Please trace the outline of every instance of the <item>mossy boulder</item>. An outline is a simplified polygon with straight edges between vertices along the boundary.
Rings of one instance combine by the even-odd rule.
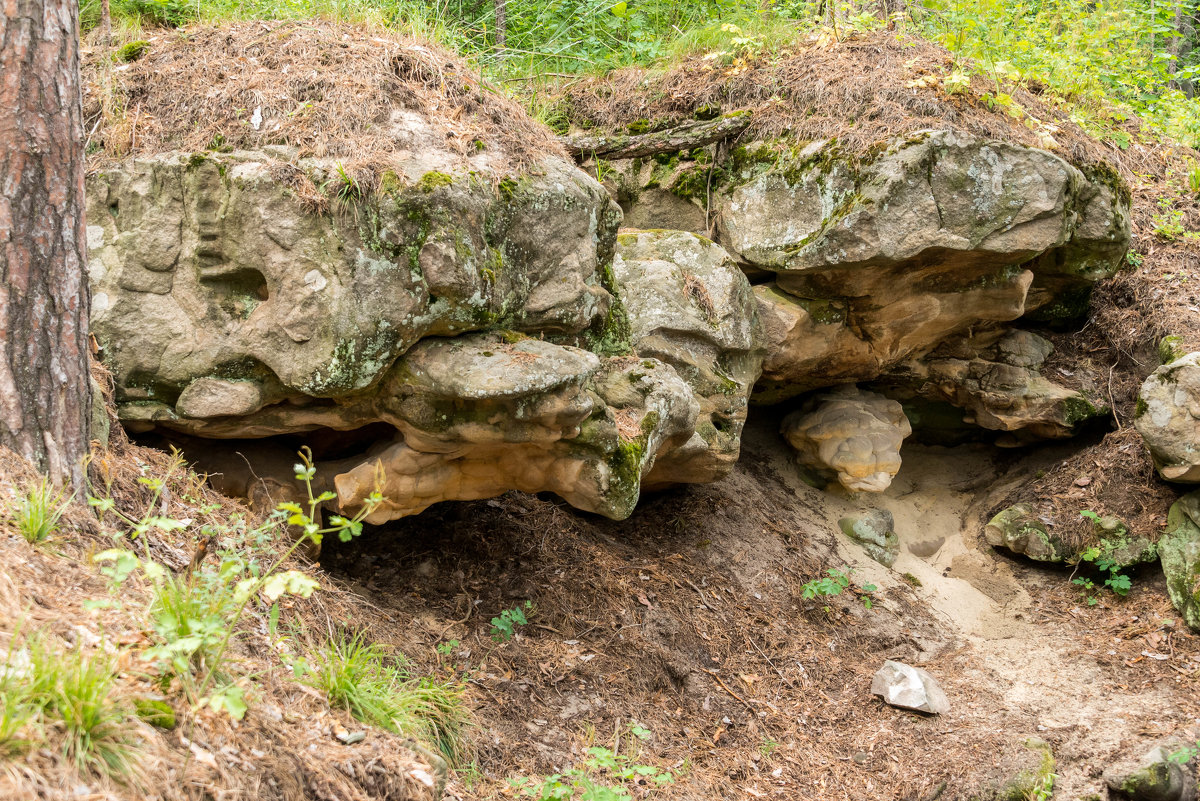
[[[1187,766],[1187,760],[1179,761],[1171,759],[1172,755],[1183,750],[1183,743],[1170,743],[1154,747],[1140,760],[1132,764],[1115,765],[1107,769],[1104,774],[1105,783],[1115,797],[1129,801],[1193,801],[1196,797],[1196,783]]]
[[[1100,558],[1109,563],[1119,570],[1155,561],[1158,557],[1158,546],[1147,537],[1133,534],[1126,523],[1116,516],[1105,515],[1093,518],[1092,523],[1093,531]]]
[[[846,516],[837,521],[839,528],[843,534],[861,546],[868,556],[887,567],[892,567],[899,553],[899,540],[894,528],[893,514],[884,509],[869,509],[862,513]]]
[[[987,524],[984,534],[987,542],[994,547],[1002,547],[1036,561],[1058,563],[1066,561],[1070,554],[1059,538],[1050,534],[1047,525],[1036,516],[1033,506],[1026,503],[1019,503],[996,514]]]
[[[1181,497],[1169,510],[1166,530],[1159,540],[1157,547],[1159,557],[1166,580],[1168,593],[1175,607],[1181,614],[1187,625],[1196,630],[1200,630],[1200,490]]]
[[[264,151],[224,154],[174,154],[136,160],[94,173],[88,180],[88,228],[93,329],[115,378],[117,406],[150,399],[173,406],[193,382],[215,378],[256,384],[263,406],[291,397],[334,398],[368,388],[404,352],[423,337],[500,327],[572,337],[602,327],[614,300],[603,279],[610,260],[618,215],[600,186],[564,162],[548,158],[535,176],[524,176],[509,197],[484,180],[445,180],[419,163],[397,163],[391,190],[349,199],[322,198],[318,190],[343,180],[337,164],[315,160],[289,164]],[[174,428],[201,434],[183,408]]]

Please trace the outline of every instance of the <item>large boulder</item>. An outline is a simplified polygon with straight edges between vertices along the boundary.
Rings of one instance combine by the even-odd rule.
[[[1089,176],[1047,151],[995,142],[952,131],[931,131],[899,140],[863,159],[842,153],[835,143],[816,143],[799,150],[771,151],[763,166],[739,177],[720,203],[718,241],[749,270],[774,272],[776,281],[756,287],[768,336],[768,354],[757,398],[768,403],[824,385],[872,380],[891,367],[928,351],[952,334],[989,329],[1028,315],[1044,322],[1079,317],[1084,312],[1091,284],[1117,270],[1130,238],[1129,201],[1118,180],[1096,173]]]
[[[1200,351],[1185,355],[1158,368],[1142,385],[1135,410],[1134,426],[1145,441],[1158,472],[1164,479],[1184,483],[1200,483]]]
[[[912,430],[900,404],[883,396],[849,385],[812,396],[801,408],[785,417],[782,423],[782,434],[797,452],[797,460],[823,477],[837,482],[850,491],[883,492],[901,467],[900,446]]]
[[[701,403],[694,436],[682,447],[661,456],[645,482],[649,485],[713,481],[725,475],[737,460],[751,391],[760,374],[763,355],[762,336],[754,296],[746,277],[720,246],[698,235],[677,231],[632,231],[620,233],[613,267],[619,292],[629,316],[632,348],[636,354],[668,363],[688,383]]]
[[[747,399],[762,360],[755,305],[747,281],[719,248],[700,238],[633,237],[619,266],[630,304],[642,317],[632,328],[611,268],[620,212],[597,183],[560,158],[548,157],[534,169],[493,181],[467,170],[471,163],[442,152],[394,160],[375,191],[350,190],[336,161],[283,159],[285,150],[146,156],[94,172],[87,182],[94,332],[115,378],[119,416],[130,430],[232,440],[289,435],[327,443],[318,482],[337,491],[340,509],[354,511],[378,488],[387,499],[370,515],[373,523],[415,513],[440,500],[488,497],[511,489],[556,492],[579,508],[618,518],[632,513],[644,479],[662,456],[655,484],[714,480],[736,460]],[[334,194],[327,209],[310,196],[316,186]],[[670,274],[675,285],[649,285]]]

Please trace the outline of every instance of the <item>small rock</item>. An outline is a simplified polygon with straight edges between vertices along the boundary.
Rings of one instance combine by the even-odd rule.
[[[360,742],[365,739],[366,733],[362,731],[351,732],[339,724],[335,723],[332,727],[332,732],[335,738],[344,744],[351,745]]]
[[[1195,801],[1196,789],[1183,766],[1171,760],[1169,756],[1180,748],[1160,745],[1151,750],[1137,764],[1112,767],[1104,772],[1104,778],[1107,785],[1118,797],[1138,801]]]
[[[924,670],[903,663],[887,660],[873,678],[871,688],[871,694],[880,696],[888,705],[934,714],[942,714],[948,712],[950,708],[949,701],[934,678]]]
[[[841,518],[838,524],[842,532],[849,538],[858,543],[871,558],[889,568],[894,564],[899,552],[899,541],[894,529],[894,517],[889,511],[881,509],[870,509],[859,515],[854,515]]]

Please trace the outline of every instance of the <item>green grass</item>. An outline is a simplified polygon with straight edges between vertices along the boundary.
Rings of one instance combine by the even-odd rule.
[[[39,633],[26,637],[18,646],[16,634],[0,668],[0,751],[9,756],[19,755],[54,739],[61,739],[61,755],[81,772],[121,779],[130,777],[136,771],[135,744],[129,722],[129,711],[117,698],[114,691],[117,674],[114,657],[100,651],[86,652],[78,648],[63,653],[52,646],[48,635]]]
[[[12,519],[26,541],[32,544],[44,543],[56,533],[62,517],[71,502],[71,498],[61,491],[55,489],[47,478],[43,477],[39,482],[31,486],[24,495],[19,498],[12,513]]]
[[[453,765],[461,763],[464,754],[462,734],[468,719],[459,685],[413,675],[405,658],[376,643],[371,643],[360,633],[335,635],[318,649],[312,666],[304,681],[325,694],[332,706],[348,710],[357,719],[395,733],[413,737],[434,746]]]

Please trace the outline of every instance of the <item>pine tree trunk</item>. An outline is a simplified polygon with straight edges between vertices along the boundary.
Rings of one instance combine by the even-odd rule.
[[[103,47],[108,47],[111,42],[111,17],[110,0],[102,0],[101,5],[101,42]]]
[[[91,396],[89,383],[87,327],[89,296],[86,274],[81,101],[76,0],[0,0],[0,347],[0,443],[30,459],[56,481],[82,487],[82,458],[87,451]]]
[[[494,0],[495,20],[495,42],[497,50],[502,51],[506,48],[507,23],[506,18],[506,6],[507,0]]]

